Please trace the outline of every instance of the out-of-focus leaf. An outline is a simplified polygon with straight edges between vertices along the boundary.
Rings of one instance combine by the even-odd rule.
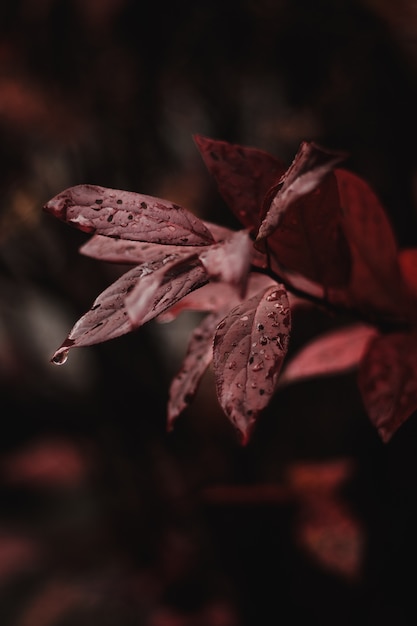
[[[359,579],[363,570],[365,537],[363,525],[338,492],[352,475],[354,464],[348,457],[316,463],[296,463],[288,468],[288,478],[291,489],[294,493],[298,504],[294,527],[295,540],[301,550],[321,568],[352,582]]]
[[[268,404],[277,387],[278,376],[287,352],[291,325],[291,317],[289,303],[285,287],[276,283],[235,307],[223,319],[218,325],[214,340],[213,365],[218,399],[225,413],[239,433],[243,444],[248,442],[253,427],[260,413]]]
[[[137,193],[85,184],[68,188],[57,195],[44,205],[44,210],[61,220],[87,233],[96,233],[110,237],[162,244],[185,246],[207,245],[214,242],[212,235],[202,221],[186,209],[166,200]]]
[[[284,214],[295,201],[316,189],[324,179],[334,168],[340,162],[346,158],[345,154],[324,149],[313,142],[302,142],[298,151],[292,163],[285,173],[274,191],[274,195],[267,207],[257,234],[256,241],[258,242],[270,236],[276,229],[280,223]]]
[[[197,390],[202,377],[213,358],[213,339],[215,330],[225,313],[209,313],[195,329],[192,334],[185,357],[179,371],[173,379],[170,386],[167,417],[167,422],[168,430],[172,430],[174,422],[180,414],[190,403],[193,399]]]
[[[358,384],[366,410],[372,423],[377,429],[382,440],[387,443],[401,426],[417,409],[417,333],[398,333],[376,336],[371,342],[361,362],[358,374]]]
[[[308,343],[286,364],[279,381],[279,387],[287,384],[313,377],[340,374],[358,366],[369,342],[378,332],[373,326],[360,323],[329,331],[315,338]]]
[[[12,532],[7,528],[0,527],[0,586],[9,584],[17,576],[38,566],[41,550],[35,541],[31,538],[17,532]]]
[[[404,300],[404,288],[398,261],[398,251],[395,236],[385,211],[376,195],[367,182],[355,174],[338,168],[335,172],[338,185],[341,206],[343,214],[343,225],[352,254],[352,267],[350,285],[344,290],[334,290],[331,295],[332,300],[350,306],[358,307],[368,313],[376,311],[389,317],[402,318],[407,305]]]
[[[349,247],[341,225],[341,215],[337,183],[332,171],[317,187],[314,191],[300,197],[294,201],[290,195],[291,205],[282,213],[278,224],[268,239],[268,247],[271,254],[281,266],[292,271],[296,272],[326,288],[346,285],[350,277],[351,263],[351,256]]]
[[[80,485],[84,480],[89,469],[86,455],[72,443],[65,439],[54,438],[41,440],[21,449],[16,453],[5,457],[2,466],[3,474],[7,482],[13,484],[26,484],[39,487],[75,487]]]
[[[86,589],[86,585],[65,580],[56,580],[54,581],[48,581],[29,602],[24,603],[21,614],[16,622],[16,626],[53,626],[63,620],[68,613],[80,606],[84,604],[88,605],[96,599],[96,595],[92,589]]]
[[[241,230],[236,232],[228,239],[223,242],[208,247],[199,254],[199,258],[211,279],[229,284],[238,290],[241,297],[244,297],[246,291],[249,271],[251,262],[251,251],[253,248],[252,242],[246,230]]]
[[[339,457],[341,458],[330,459],[319,462],[309,461],[301,461],[293,463],[286,469],[286,478],[291,488],[298,496],[304,500],[315,500],[318,495],[328,495],[332,494],[342,487],[347,480],[351,478],[355,469],[355,462],[352,458],[346,457]]]
[[[264,197],[271,186],[277,183],[286,170],[285,164],[280,160],[261,150],[204,137],[200,135],[194,135],[194,140],[208,170],[215,180],[217,184],[219,192],[228,206],[243,226],[255,232],[260,224],[260,211]]]
[[[400,250],[398,254],[398,261],[400,265],[401,275],[408,291],[413,300],[417,300],[417,248],[407,248],[403,250]]]

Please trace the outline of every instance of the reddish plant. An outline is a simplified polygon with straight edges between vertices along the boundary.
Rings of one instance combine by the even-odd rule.
[[[325,149],[313,142],[303,142],[290,166],[264,151],[196,135],[194,141],[221,195],[243,227],[238,232],[200,219],[185,208],[156,197],[85,184],[66,189],[45,204],[45,211],[93,236],[79,249],[82,254],[101,260],[133,266],[98,296],[89,311],[80,318],[51,359],[56,364],[64,363],[71,348],[97,344],[131,332],[151,320],[170,321],[186,309],[207,312],[200,325],[193,331],[181,369],[171,383],[167,413],[168,429],[192,401],[207,367],[212,363],[219,404],[246,444],[258,417],[281,386],[305,378],[357,368],[359,390],[370,419],[386,443],[417,408],[417,249],[400,250],[386,213],[374,191],[361,177],[338,166],[347,155]],[[287,354],[291,331],[291,312],[302,300],[351,318],[352,323],[315,338],[287,362]]]

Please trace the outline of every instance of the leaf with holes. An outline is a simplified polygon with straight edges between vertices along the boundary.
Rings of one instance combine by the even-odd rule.
[[[44,210],[61,220],[87,233],[96,233],[110,237],[163,244],[186,246],[207,245],[214,242],[212,235],[202,221],[186,209],[170,201],[137,193],[85,184],[68,188],[57,195],[44,205]]]
[[[358,384],[365,407],[372,423],[385,443],[389,441],[399,428],[417,409],[417,333],[402,333],[398,332],[374,338],[361,362],[358,374]]]
[[[243,302],[230,311],[218,325],[214,340],[213,365],[218,399],[225,413],[240,434],[242,443],[247,443],[259,414],[268,404],[277,387],[278,378],[288,347],[291,323],[290,307],[285,287],[276,283]]]

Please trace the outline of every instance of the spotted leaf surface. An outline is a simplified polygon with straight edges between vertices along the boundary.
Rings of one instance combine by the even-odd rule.
[[[280,386],[313,377],[340,374],[358,366],[371,339],[377,335],[378,331],[372,326],[366,324],[358,323],[322,334],[309,342],[289,361],[282,373],[279,382]]]
[[[282,285],[276,283],[243,302],[230,311],[218,325],[214,340],[213,365],[218,399],[224,411],[241,436],[242,443],[247,443],[254,425],[260,413],[268,404],[277,387],[278,376],[287,352],[290,333],[291,321],[290,307],[286,291]]]
[[[168,430],[172,430],[175,420],[190,403],[193,399],[198,388],[200,381],[213,357],[213,338],[216,327],[222,318],[224,314],[214,313],[209,313],[196,328],[192,334],[184,360],[179,371],[173,379],[170,386],[167,417],[167,422]]]
[[[44,210],[84,232],[101,234],[109,237],[164,244],[186,246],[213,244],[214,239],[205,224],[186,209],[167,200],[127,191],[111,189],[99,186],[85,184],[68,188],[54,197],[44,206]]]
[[[215,180],[220,194],[230,209],[243,226],[256,232],[260,222],[260,211],[264,197],[271,186],[277,183],[286,170],[285,163],[266,152],[257,149],[208,138],[200,135],[194,135],[194,140],[208,170]]]
[[[206,248],[206,246],[186,246],[182,247],[174,245],[162,244],[154,244],[147,242],[134,241],[125,239],[116,239],[102,235],[94,235],[87,242],[80,247],[79,252],[84,255],[100,260],[113,263],[134,265],[147,263],[164,262],[174,258],[178,259],[188,257],[193,254],[197,253]]]
[[[417,409],[417,333],[394,333],[377,337],[373,339],[361,363],[358,375],[358,384],[365,407],[372,423],[385,443],[389,441],[398,429]]]
[[[94,302],[90,310],[78,320],[63,343],[53,355],[52,360],[56,365],[65,363],[69,350],[76,347],[87,346],[110,340],[132,331],[139,326],[153,318],[175,301],[171,291],[170,278],[167,265],[157,262],[136,266],[124,274],[99,295]],[[141,298],[140,302],[143,308],[141,318],[136,311],[133,320],[129,315],[125,298],[140,284],[140,288],[135,293],[140,290]],[[207,280],[205,270],[194,260],[194,264],[181,266],[182,275],[195,270],[198,275],[197,284],[203,284]],[[195,284],[192,279],[187,283],[190,288]],[[136,296],[133,306],[138,307]],[[175,278],[181,273],[173,271]],[[175,260],[170,262],[173,266],[178,262]],[[146,299],[146,306],[142,305]]]
[[[313,142],[302,142],[300,147],[291,165],[283,176],[270,203],[262,220],[256,238],[258,242],[268,237],[275,231],[289,207],[298,199],[313,191],[334,168],[337,164],[345,158],[343,154],[325,150]]]

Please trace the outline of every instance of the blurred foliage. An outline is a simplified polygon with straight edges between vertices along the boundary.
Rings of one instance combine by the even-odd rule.
[[[351,375],[304,383],[281,392],[268,409],[247,449],[240,449],[215,400],[209,371],[196,401],[169,437],[165,431],[165,407],[170,376],[179,365],[193,321],[185,317],[170,325],[151,324],[137,333],[75,354],[64,368],[54,368],[48,360],[76,320],[123,268],[100,263],[77,254],[84,237],[42,213],[42,204],[71,184],[89,183],[141,192],[173,200],[211,221],[233,227],[234,222],[206,172],[191,138],[196,133],[262,148],[288,161],[304,139],[350,153],[346,166],[368,179],[385,205],[401,245],[417,245],[416,181],[417,17],[412,0],[395,3],[366,0],[245,0],[160,3],[136,0],[3,0],[0,9],[0,380],[3,431],[0,462],[0,619],[2,626],[133,626],[251,626],[278,620],[286,614],[314,625],[365,623],[408,625],[416,619],[412,576],[416,553],[416,424],[413,417],[386,447],[366,419]],[[308,308],[297,312],[291,349],[338,322]]]

